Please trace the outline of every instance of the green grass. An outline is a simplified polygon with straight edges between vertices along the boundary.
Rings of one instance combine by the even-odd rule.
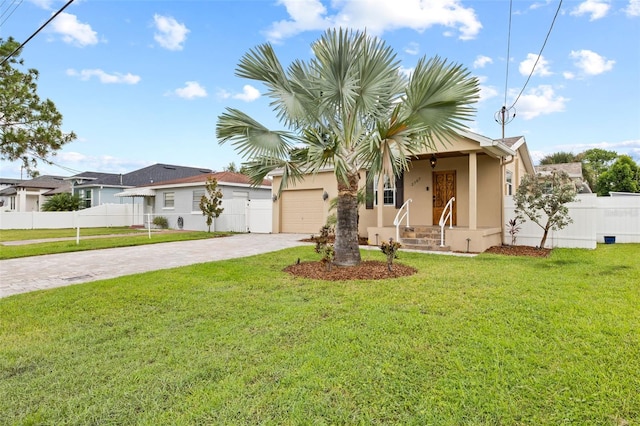
[[[28,240],[35,240],[53,238],[75,238],[77,230],[74,228],[67,228],[63,229],[22,229],[0,230],[0,242]],[[88,236],[94,236],[139,233],[144,232],[144,230],[136,230],[129,227],[102,227],[98,228],[80,228],[81,237]]]
[[[249,258],[210,263],[13,296],[0,301],[0,424],[347,424],[482,425],[640,425],[640,269],[638,244],[599,245],[597,250],[557,249],[546,259],[517,258],[492,255],[464,258],[400,252],[398,261],[418,268],[418,275],[383,281],[327,282],[295,278],[281,271],[295,259],[318,260],[312,247],[302,247]],[[384,260],[379,251],[363,251],[363,258]]]
[[[123,234],[119,236],[98,238],[85,238],[81,237],[78,245],[75,240],[36,243],[23,245],[0,245],[0,260],[5,259],[60,253],[121,247],[170,242],[213,238],[230,235],[232,233],[224,232],[214,232],[210,233],[197,231],[181,231],[179,232],[152,232],[150,239],[147,232],[140,232],[134,235],[127,234]]]

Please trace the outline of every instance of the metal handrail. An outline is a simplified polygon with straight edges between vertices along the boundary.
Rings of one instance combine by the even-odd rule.
[[[448,218],[449,222],[449,229],[452,229],[452,207],[454,200],[455,202],[455,197],[452,197],[447,203],[442,213],[439,221],[439,225],[441,229],[441,242],[440,246],[444,248],[444,227]]]
[[[412,199],[408,199],[401,207],[398,212],[393,222],[393,223],[396,228],[396,241],[399,241],[399,226],[403,219],[406,217],[406,225],[408,228],[409,224],[409,205],[412,201]],[[406,210],[402,216],[400,217],[401,214],[405,208],[406,205]]]

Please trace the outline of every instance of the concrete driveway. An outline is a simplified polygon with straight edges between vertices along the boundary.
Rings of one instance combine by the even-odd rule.
[[[244,257],[307,244],[299,241],[309,235],[293,234],[241,234],[222,238],[166,243],[48,255],[4,260],[0,260],[0,298],[36,290],[59,287],[155,270],[165,269],[212,261]]]

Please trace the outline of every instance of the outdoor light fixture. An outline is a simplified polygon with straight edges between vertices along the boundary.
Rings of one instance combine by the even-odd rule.
[[[322,195],[322,198],[325,202],[329,197],[329,195],[325,190]]]
[[[278,198],[277,194],[274,194],[272,197],[272,201],[275,202],[279,199]]]
[[[433,153],[429,161],[432,168],[435,168],[437,163],[437,159],[435,155]]]

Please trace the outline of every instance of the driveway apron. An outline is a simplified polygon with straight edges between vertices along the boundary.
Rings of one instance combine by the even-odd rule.
[[[0,298],[16,294],[88,282],[156,270],[172,268],[194,264],[250,256],[307,244],[300,240],[309,236],[298,234],[241,234],[228,237],[157,244],[47,255],[5,260],[0,260]]]

